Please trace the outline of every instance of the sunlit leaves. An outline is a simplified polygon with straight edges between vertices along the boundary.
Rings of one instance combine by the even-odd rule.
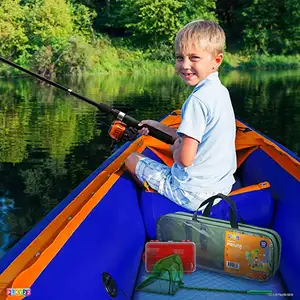
[[[28,47],[28,38],[25,32],[24,20],[25,16],[25,12],[19,3],[19,0],[2,0],[0,3],[0,55],[7,55],[11,56],[19,54],[23,51]]]
[[[131,30],[133,34],[141,37],[144,35],[148,36],[150,40],[152,39],[154,43],[160,41],[166,41],[172,44],[176,34],[181,27],[187,23],[195,19],[207,19],[216,20],[214,9],[215,7],[215,0],[210,0],[206,1],[192,0],[188,1],[178,0],[122,0],[123,5],[121,7],[121,16],[123,16],[123,25]]]

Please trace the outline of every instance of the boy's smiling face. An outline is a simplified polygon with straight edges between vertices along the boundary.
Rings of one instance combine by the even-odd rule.
[[[224,55],[220,53],[215,56],[208,51],[197,48],[193,45],[192,45],[183,53],[177,49],[176,52],[176,70],[177,72],[185,82],[187,85],[194,86],[204,79],[210,74],[217,71],[218,67],[221,63]]]

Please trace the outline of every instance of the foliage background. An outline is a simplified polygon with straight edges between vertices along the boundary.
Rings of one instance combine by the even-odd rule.
[[[228,68],[262,67],[266,68],[283,67],[298,67],[300,43],[300,2],[296,0],[100,0],[2,0],[0,4],[0,54],[36,71],[45,76],[60,74],[86,72],[102,73],[115,71],[154,70],[159,66],[164,68],[173,61],[173,40],[178,30],[185,24],[194,19],[209,19],[217,22],[224,28],[227,38],[227,51],[230,55],[226,57],[224,66]],[[19,72],[8,69],[4,66],[0,66],[0,73],[8,75]]]

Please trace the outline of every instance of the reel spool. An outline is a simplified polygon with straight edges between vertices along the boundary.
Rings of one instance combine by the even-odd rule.
[[[122,140],[126,141],[130,141],[134,139],[137,135],[138,134],[137,130],[131,127],[128,128],[126,124],[125,123],[118,120],[115,120],[111,125],[108,132],[110,136],[113,140],[111,146],[110,145],[110,149],[112,152],[115,148],[116,144]]]
[[[125,123],[118,120],[115,120],[111,125],[109,130],[109,134],[114,141],[119,142],[122,138],[126,130],[127,126]]]

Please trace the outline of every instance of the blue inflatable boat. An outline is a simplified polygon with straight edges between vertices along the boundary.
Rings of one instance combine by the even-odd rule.
[[[139,281],[147,277],[142,257],[145,249],[145,243],[156,238],[156,222],[159,217],[167,213],[185,210],[154,192],[138,187],[124,168],[124,161],[131,152],[137,151],[168,165],[172,165],[172,157],[168,149],[168,145],[150,136],[140,136],[132,142],[128,142],[121,147],[16,244],[0,261],[1,299],[59,300],[138,299],[251,299],[266,298],[261,295],[236,294],[207,291],[180,290],[173,296],[151,294],[134,289]],[[300,159],[286,148],[264,136],[237,119],[236,147],[238,162],[238,168],[235,175],[236,181],[230,196],[236,203],[239,212],[247,224],[270,228],[278,232],[282,240],[282,247],[280,267],[273,278],[263,283],[198,269],[184,278],[184,282],[206,288],[252,290],[272,290],[273,297],[282,299],[284,295],[294,299],[300,299],[300,236],[299,232],[300,228]],[[229,220],[229,208],[221,202],[213,207],[211,217]],[[180,124],[180,111],[174,111],[164,118],[161,122],[175,128]]]

